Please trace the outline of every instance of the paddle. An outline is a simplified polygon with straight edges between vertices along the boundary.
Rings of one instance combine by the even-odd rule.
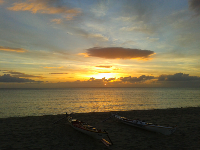
[[[111,143],[112,146],[113,144],[113,143],[108,134],[106,130],[104,130],[107,134],[107,136]]]

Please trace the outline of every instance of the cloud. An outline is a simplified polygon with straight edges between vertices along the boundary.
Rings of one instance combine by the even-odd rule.
[[[111,68],[113,66],[96,66],[94,67],[105,68]]]
[[[90,34],[85,31],[81,31],[80,29],[76,31],[80,32],[79,35],[84,37],[93,39],[96,38],[102,41],[108,41],[109,39],[105,36],[104,36],[101,34],[94,34],[92,33]]]
[[[12,7],[8,7],[7,9],[13,11],[29,11],[33,13],[34,14],[38,13],[47,14],[64,14],[65,16],[65,18],[71,19],[75,16],[76,16],[82,12],[78,9],[71,9],[65,6],[61,5],[60,5],[58,1],[46,0],[28,0],[25,2],[19,2],[13,3],[13,5]]]
[[[200,82],[200,77],[194,76],[189,76],[189,74],[177,73],[173,75],[161,75],[158,77],[158,81],[192,81],[199,80]]]
[[[66,15],[65,19],[68,20],[73,20],[76,15],[77,17],[77,14],[73,13],[75,14],[70,14]]]
[[[127,32],[133,31],[140,32],[148,34],[152,34],[153,32],[153,30],[149,27],[146,26],[148,25],[141,25],[137,26],[127,27],[123,27],[119,30],[125,31],[129,31]]]
[[[152,51],[148,50],[134,49],[118,47],[107,47],[103,48],[99,47],[92,47],[94,48],[87,49],[87,51],[86,55],[89,57],[97,57],[109,59],[146,59],[150,57],[151,55],[156,54]]]
[[[156,5],[155,5],[157,2],[147,0],[139,1],[141,0],[136,0],[132,1],[128,0],[129,1],[124,1],[121,10],[122,8],[122,12],[120,12],[124,14],[123,18],[124,17],[129,17],[131,16],[135,19],[133,20],[148,22],[152,17],[153,12],[156,10]]]
[[[122,77],[118,79],[114,78],[112,78],[106,79],[105,77],[101,79],[90,78],[89,80],[83,81],[78,80],[74,82],[62,82],[63,86],[68,86],[70,84],[71,87],[74,87],[76,85],[78,87],[135,87],[140,86],[140,83],[142,86],[146,85],[145,82],[146,80],[150,80],[156,78],[152,76],[147,76],[143,75],[139,77]]]
[[[200,81],[200,77],[194,76],[190,76],[187,74],[179,73],[177,73],[173,75],[160,75],[159,77],[142,75],[139,77],[130,77],[132,76],[126,77],[121,77],[117,79],[115,78],[104,79],[106,78],[99,79],[91,78],[87,81],[83,81],[85,82],[89,82],[90,80],[90,83],[93,82],[95,83],[100,82],[108,85],[112,83],[112,86],[115,87],[116,85],[119,86],[140,86],[140,84],[145,87],[145,86],[149,86],[155,87],[153,86],[168,87],[180,87],[184,85],[185,82],[185,87],[193,87],[191,86],[195,83],[198,83],[193,86],[199,86],[197,85]],[[173,83],[170,81],[184,81],[180,84],[179,82],[173,82]],[[161,85],[161,81],[163,81],[162,83]],[[198,81],[198,82],[194,82],[196,81]]]
[[[101,34],[88,34],[88,36],[86,37],[93,38],[98,38],[103,40],[104,41],[108,41],[109,39]]]
[[[126,17],[122,17],[115,18],[113,19],[121,21],[125,22],[129,21],[133,21],[138,17],[134,16],[130,16]]]
[[[158,77],[152,76],[141,75],[140,77],[130,77],[132,76],[126,77],[121,77],[117,79],[115,78],[104,79],[106,78],[99,79],[91,78],[87,81],[80,81],[80,83],[85,84],[87,87],[87,84],[91,86],[93,85],[97,86],[98,84],[102,86],[106,86],[105,85],[109,87],[200,87],[200,77],[194,76],[190,76],[187,74],[179,73],[177,73],[173,75],[162,75]],[[178,81],[176,82],[170,82],[172,81]],[[181,81],[183,82],[180,82]]]
[[[90,11],[93,13],[94,13],[94,15],[98,17],[102,17],[106,15],[108,10],[108,3],[110,2],[101,1],[97,1],[99,2],[94,5],[93,6]]]
[[[126,41],[121,44],[122,46],[131,45],[136,45],[137,42],[130,40],[128,41]]]
[[[159,38],[153,38],[147,37],[147,40],[151,42],[154,42],[159,40]]]
[[[39,76],[29,75],[24,73],[12,71],[7,70],[4,72],[2,73],[8,73],[12,75],[12,77],[21,78],[19,77],[32,78],[38,78],[42,79],[45,77]]]
[[[0,0],[0,5],[4,3],[4,0]]]
[[[67,73],[48,73],[51,74],[69,74]]]
[[[155,77],[153,76],[149,76],[143,75],[139,77],[130,77],[132,76],[126,77],[121,77],[120,80],[124,82],[132,82],[130,83],[140,82],[148,80],[155,79]]]
[[[51,22],[56,22],[54,23],[58,24],[62,23],[62,20],[60,19],[52,19]]]
[[[110,81],[108,82],[113,81],[117,78],[110,78],[106,81]]]
[[[156,77],[152,76],[141,75],[140,77],[130,77],[132,76],[126,77],[121,77],[117,79],[115,78],[104,79],[106,78],[99,79],[91,78],[87,81],[101,81],[108,82],[112,81],[113,82],[119,82],[119,81],[123,83],[124,84],[128,82],[131,83],[142,82],[146,82],[144,81],[149,80],[156,79]]]
[[[24,53],[22,52],[26,52],[29,51],[22,48],[16,48],[6,47],[0,46],[0,50],[4,51],[17,52]]]
[[[43,82],[41,81],[36,81],[29,79],[21,78],[10,76],[10,74],[5,74],[1,76],[0,77],[0,82],[16,82],[20,83],[29,82]]]
[[[190,76],[187,74],[179,73],[177,73],[173,75],[162,75],[158,77],[152,76],[141,75],[140,77],[130,77],[132,76],[127,77],[113,78],[106,79],[105,77],[101,79],[90,78],[90,79],[83,81],[78,80],[73,82],[66,82],[50,83],[49,84],[47,80],[46,83],[41,84],[37,85],[32,83],[42,82],[40,81],[36,81],[22,78],[18,78],[10,76],[9,74],[5,74],[1,76],[0,77],[0,82],[4,82],[6,83],[1,83],[0,86],[7,87],[21,87],[26,88],[26,87],[39,88],[37,87],[44,88],[50,88],[48,87],[56,88],[77,87],[200,87],[200,77],[194,76]],[[12,82],[12,83],[16,82],[21,83],[25,82],[29,82],[32,84],[19,84],[7,84],[8,82]],[[73,77],[68,77],[71,78]]]
[[[64,68],[62,67],[49,67],[45,66],[47,67],[42,67],[47,69],[60,68]]]
[[[100,73],[112,73],[110,72],[97,72]]]
[[[189,0],[189,5],[190,9],[194,11],[197,15],[200,15],[200,1],[198,0]]]

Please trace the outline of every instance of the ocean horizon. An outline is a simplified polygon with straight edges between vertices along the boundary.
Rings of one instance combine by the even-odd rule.
[[[102,112],[117,111],[142,110],[175,108],[188,107],[200,107],[200,88],[129,88],[118,88],[105,87],[103,88],[68,88],[56,89],[46,88],[36,89],[38,88],[30,89],[24,89],[10,88],[12,89],[2,88],[0,90],[0,118],[15,117],[34,116],[51,115],[62,114],[66,112],[70,113],[74,112],[75,113]]]

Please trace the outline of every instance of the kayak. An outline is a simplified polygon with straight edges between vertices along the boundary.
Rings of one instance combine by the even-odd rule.
[[[67,119],[70,124],[73,128],[77,130],[94,138],[100,140],[107,146],[113,145],[112,144],[112,142],[109,142],[105,139],[103,138],[107,136],[109,139],[111,141],[109,137],[107,132],[104,130],[98,129],[84,122],[77,119],[74,119],[70,116],[68,116]]]
[[[134,120],[128,119],[124,117],[122,117],[116,114],[113,114],[114,117],[121,122],[125,124],[126,124],[136,127],[150,131],[160,133],[166,135],[170,135],[175,132],[176,128],[176,126],[174,127],[169,127],[157,125],[152,123],[148,123],[144,121],[142,121],[138,119]]]

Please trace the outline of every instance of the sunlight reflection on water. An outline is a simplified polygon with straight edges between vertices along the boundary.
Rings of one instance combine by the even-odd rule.
[[[82,112],[96,112],[119,111],[134,110],[157,109],[173,108],[188,107],[193,107],[200,106],[200,89],[196,89],[190,88],[187,89],[183,88],[69,88],[65,89],[0,89],[0,118],[8,117],[21,116],[36,116],[58,114],[62,114],[66,112],[70,113],[73,112],[79,113]]]

